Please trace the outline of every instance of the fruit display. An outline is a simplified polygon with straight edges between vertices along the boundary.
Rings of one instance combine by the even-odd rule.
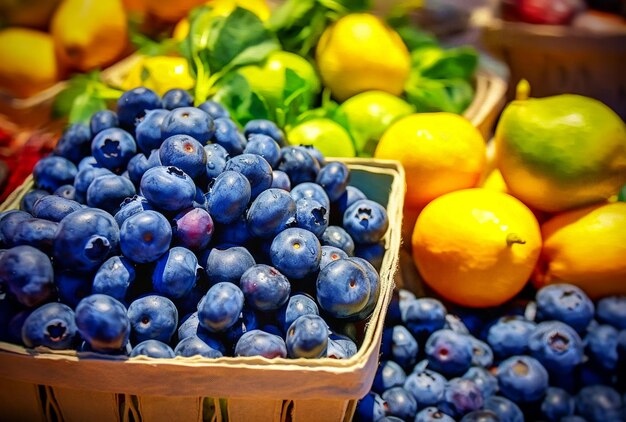
[[[437,299],[416,296],[408,290],[399,289],[392,300],[385,324],[380,362],[370,393],[358,402],[354,421],[556,421],[620,421],[626,418],[623,394],[626,380],[626,332],[624,328],[625,296],[607,296],[594,302],[578,287],[567,284],[554,284],[539,289],[526,305],[515,304],[481,313],[468,312],[466,308],[448,307]]]
[[[378,303],[381,287],[379,273],[386,234],[390,224],[386,209],[350,184],[351,171],[343,162],[327,160],[315,147],[286,145],[283,132],[270,120],[254,120],[240,130],[229,117],[228,111],[213,101],[192,107],[192,98],[175,89],[162,96],[144,87],[123,92],[115,110],[92,114],[89,125],[77,123],[65,129],[52,154],[38,161],[33,170],[33,188],[20,199],[19,208],[0,214],[3,252],[0,257],[0,282],[7,294],[2,303],[2,340],[33,348],[41,346],[56,350],[68,349],[126,356],[172,357],[201,355],[209,359],[224,356],[262,356],[268,358],[351,358],[359,348],[364,324]]]

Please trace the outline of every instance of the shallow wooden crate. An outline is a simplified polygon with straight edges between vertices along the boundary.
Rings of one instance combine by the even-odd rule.
[[[170,421],[351,421],[357,400],[369,391],[376,371],[384,320],[393,290],[401,240],[402,208],[404,197],[404,170],[397,161],[362,159],[342,159],[351,168],[351,184],[363,190],[368,197],[386,206],[391,224],[384,238],[386,250],[381,268],[381,294],[375,309],[365,328],[364,339],[356,355],[347,360],[325,359],[295,359],[236,358],[226,357],[212,360],[199,357],[195,358],[155,359],[143,357],[123,359],[65,351],[33,350],[6,343],[0,343],[0,410],[3,421]],[[20,199],[32,186],[31,177],[0,206],[0,211],[17,207]]]

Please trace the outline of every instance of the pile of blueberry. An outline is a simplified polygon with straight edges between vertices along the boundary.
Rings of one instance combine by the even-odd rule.
[[[210,100],[196,107],[187,91],[174,89],[161,96],[143,87],[124,92],[115,109],[96,112],[88,124],[73,124],[64,131],[53,153],[37,162],[33,174],[35,188],[23,196],[19,209],[0,213],[0,340],[34,346],[129,356],[171,357],[178,356],[250,356],[302,358],[349,358],[357,351],[364,324],[375,307],[380,290],[379,270],[385,250],[383,237],[389,225],[386,209],[350,184],[350,170],[343,162],[327,161],[316,148],[286,145],[282,131],[270,120],[253,120],[240,129],[221,105]]]
[[[448,310],[444,304],[435,298],[416,298],[411,292],[401,289],[395,293],[385,322],[380,363],[371,391],[358,402],[354,421],[406,421],[425,422],[440,421],[487,422],[560,421],[565,422],[626,421],[626,297],[607,297],[593,303],[582,290],[570,284],[555,284],[541,288],[528,303],[512,304],[502,309],[481,311],[458,308]]]

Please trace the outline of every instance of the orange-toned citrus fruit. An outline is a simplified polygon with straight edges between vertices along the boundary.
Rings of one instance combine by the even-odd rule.
[[[419,209],[435,198],[448,192],[477,186],[484,171],[486,163],[486,147],[483,137],[467,118],[451,113],[438,112],[434,113],[413,113],[396,121],[383,133],[374,153],[375,158],[400,160],[406,170],[406,189],[405,206]]]
[[[533,284],[538,287],[554,283],[570,283],[578,286],[594,299],[609,295],[626,295],[626,202],[614,202],[595,205],[560,213],[542,224],[541,229],[544,242],[539,262],[533,277]]]
[[[414,262],[424,282],[443,298],[457,304],[472,307],[489,307],[499,305],[509,300],[522,290],[530,277],[540,254],[542,241],[539,224],[531,211],[519,200],[508,194],[480,188],[471,188],[448,193],[433,200],[418,215],[412,238],[412,250]]]

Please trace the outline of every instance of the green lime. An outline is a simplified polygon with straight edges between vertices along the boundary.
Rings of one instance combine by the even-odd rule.
[[[287,131],[287,139],[290,145],[310,145],[314,146],[320,150],[325,157],[355,157],[355,151],[353,143],[349,133],[340,125],[334,121],[328,118],[317,118],[303,122]]]

